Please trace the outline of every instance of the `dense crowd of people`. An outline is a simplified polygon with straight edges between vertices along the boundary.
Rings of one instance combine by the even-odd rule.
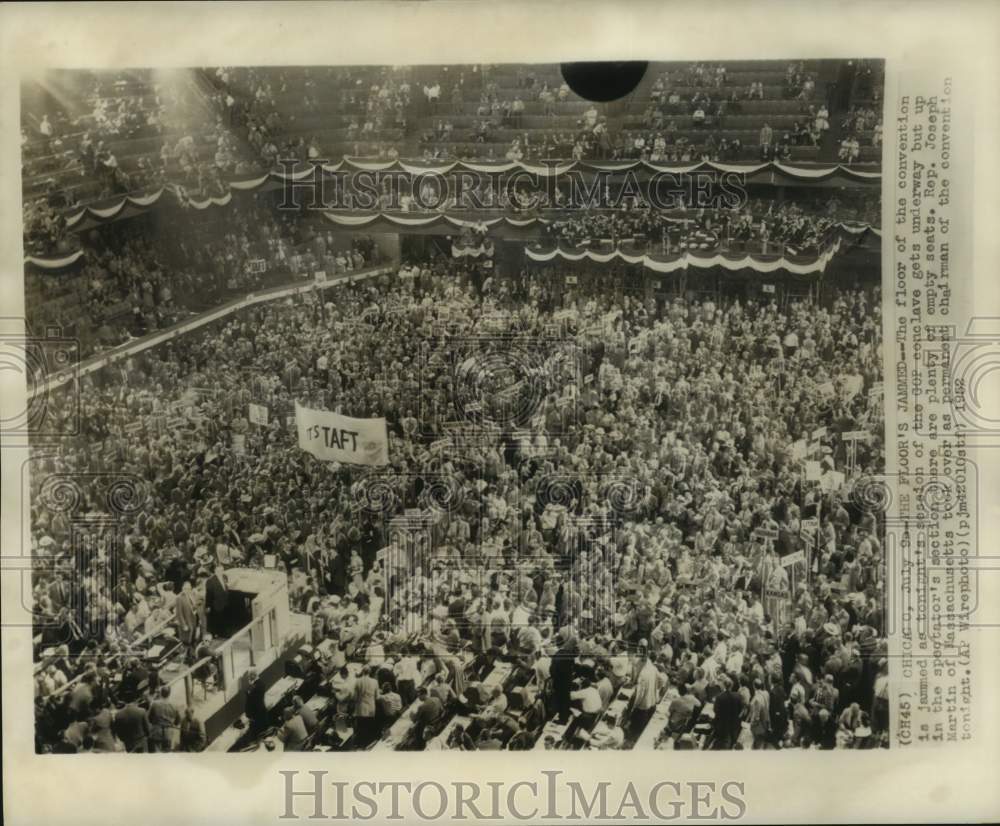
[[[28,304],[28,324],[33,330],[56,326],[81,341],[80,358],[171,325],[192,312],[214,306],[235,295],[293,280],[296,273],[324,269],[332,275],[363,268],[374,261],[376,247],[369,237],[347,249],[337,244],[330,231],[294,212],[279,212],[256,200],[246,199],[208,215],[193,209],[175,209],[166,223],[147,218],[112,224],[89,233],[81,240],[84,253],[80,270],[71,275],[50,275],[34,270],[27,276],[26,286],[33,299]],[[63,295],[67,289],[74,290],[78,299],[54,312],[49,307],[48,294]]]
[[[61,197],[53,190],[52,197],[38,197],[25,200],[22,209],[22,230],[26,254],[65,254],[73,252],[80,246],[78,237],[73,233],[69,232],[63,212],[56,204],[61,202]]]
[[[196,92],[178,77],[163,82],[125,77],[116,80],[98,75],[94,77],[92,91],[84,97],[86,109],[73,118],[61,108],[37,117],[28,112],[30,125],[22,131],[22,174],[27,180],[48,172],[61,200],[58,205],[66,208],[81,200],[92,200],[161,186],[168,181],[180,181],[194,189],[198,175],[205,176],[214,166],[200,159],[201,136],[217,145],[222,163],[220,171],[229,171],[234,148],[230,135],[214,133]],[[78,198],[75,184],[96,183],[94,190]],[[116,155],[116,150],[130,154],[128,166]],[[155,150],[144,148],[151,142],[159,145]]]
[[[818,147],[836,117],[843,133],[829,146],[825,159],[850,164],[870,159],[866,147],[880,147],[883,127],[877,115],[879,82],[869,62],[861,61],[850,108],[832,113],[816,92],[814,72],[790,62],[782,82],[765,87],[759,79],[745,85],[723,64],[693,63],[661,72],[632,113],[580,100],[553,67],[517,67],[512,91],[509,71],[486,65],[443,67],[433,76],[410,67],[215,67],[155,80],[150,74],[94,75],[92,85],[67,96],[77,109],[26,110],[22,141],[26,246],[32,254],[57,256],[77,248],[63,218],[66,209],[114,196],[177,186],[182,197],[224,197],[231,178],[257,174],[283,160],[337,160],[346,155],[375,157],[387,161],[416,156],[428,160],[505,160],[527,163],[550,158],[635,160],[682,165],[701,162],[794,161],[798,147]],[[757,110],[748,121],[749,103],[765,100],[796,105],[796,122]],[[471,124],[465,114],[469,102],[476,105]],[[737,115],[744,127],[726,121]]]
[[[453,261],[408,262],[396,275],[337,286],[336,294],[260,306],[131,358],[125,368],[83,379],[81,428],[56,456],[39,457],[32,499],[33,553],[48,564],[34,575],[34,603],[53,620],[41,630],[36,710],[38,749],[65,751],[199,750],[206,742],[192,709],[181,708],[139,658],[138,639],[161,624],[198,616],[222,546],[231,564],[258,565],[270,554],[288,575],[293,610],[309,614],[334,715],[362,749],[402,723],[401,748],[859,748],[886,742],[887,721],[882,525],[853,491],[861,476],[882,469],[882,430],[869,395],[881,372],[879,290],[835,293],[826,301],[680,300],[617,294],[603,279],[579,290],[521,275],[488,277]],[[387,418],[390,465],[374,470],[321,462],[298,449],[289,417],[296,402],[353,416]],[[70,546],[70,522],[40,488],[51,472],[76,475],[79,512],[103,510],[106,480],[124,472],[139,480],[145,502],[123,516],[125,539],[110,577],[109,534],[90,536],[86,554]],[[323,729],[300,697],[267,722],[257,674],[251,674],[246,713],[254,737],[305,749]],[[406,554],[381,558],[392,520],[418,507],[433,523]],[[849,456],[840,434],[868,425],[872,437]],[[269,425],[247,422],[250,401],[270,409]],[[208,641],[184,627],[192,663]]]
[[[74,276],[28,270],[29,325],[56,325],[82,341],[81,357],[130,341],[235,297],[314,274],[358,274],[280,301],[263,301],[111,364],[53,395],[50,416],[80,416],[57,451],[35,453],[31,495],[37,750],[64,752],[200,751],[208,745],[204,721],[147,654],[150,640],[175,647],[186,664],[210,663],[224,634],[211,607],[230,566],[278,568],[312,648],[300,654],[320,674],[275,709],[263,702],[268,683],[255,668],[244,674],[240,748],[597,749],[867,748],[887,744],[888,709],[882,517],[863,492],[865,475],[882,471],[880,296],[877,287],[817,290],[809,299],[669,298],[635,272],[575,269],[556,278],[466,258],[427,258],[428,244],[391,274],[369,275],[382,256],[371,236],[334,234],[322,217],[274,210],[268,196],[231,193],[228,178],[257,175],[281,159],[336,160],[340,154],[505,159],[634,159],[671,163],[751,159],[728,118],[760,129],[752,157],[787,161],[796,146],[827,144],[832,109],[841,162],[859,161],[863,142],[881,143],[876,65],[861,61],[849,96],[823,101],[813,72],[793,62],[777,83],[737,82],[724,64],[692,63],[656,78],[638,132],[623,127],[622,110],[579,101],[551,66],[503,67],[221,68],[184,73],[160,84],[145,76],[97,77],[80,112],[27,105],[23,140],[26,250],[42,256],[85,251]],[[605,241],[665,254],[688,249],[800,254],[823,252],[840,220],[879,223],[878,197],[854,193],[751,202],[737,209],[655,211],[637,202],[571,215],[564,191],[475,192],[476,204],[447,201],[440,209],[492,207],[546,219],[543,242],[579,246]],[[297,447],[295,403],[361,418],[387,419],[389,464],[375,469],[321,462]],[[67,231],[65,212],[87,199],[166,187],[176,196],[161,210],[79,235]],[[452,240],[457,247],[493,249],[486,223],[465,224]],[[206,695],[221,688],[211,663],[198,673]],[[200,209],[202,199],[231,194],[232,205]],[[114,514],[81,530],[76,514]],[[848,449],[843,433],[868,433]],[[413,542],[397,544],[401,524]]]
[[[764,100],[766,95],[764,84],[757,79],[744,88],[733,84],[724,65],[695,63],[681,69],[663,72],[655,81],[651,89],[650,100],[640,119],[644,132],[628,131],[613,148],[612,157],[634,158],[656,162],[685,163],[702,160],[718,162],[747,160],[747,150],[740,137],[722,135],[722,130],[732,127],[727,118],[744,113],[744,102]],[[761,160],[791,160],[793,146],[818,145],[824,131],[829,128],[829,115],[824,104],[815,105],[815,78],[799,63],[789,63],[782,89],[783,99],[797,100],[801,117],[789,131],[777,135],[766,120],[760,128],[758,150]]]
[[[517,72],[514,97],[506,96],[488,71],[481,72],[480,94],[473,121],[468,127],[457,127],[448,116],[440,117],[422,133],[420,147],[427,158],[450,158],[495,157],[494,143],[499,132],[520,131],[501,156],[513,161],[555,158],[641,159],[655,162],[688,163],[705,159],[718,162],[750,160],[741,138],[716,133],[727,127],[726,116],[743,114],[745,101],[765,100],[765,89],[761,81],[752,81],[746,88],[734,85],[725,65],[694,64],[660,73],[651,86],[649,102],[641,116],[642,133],[610,123],[602,105],[589,104],[571,129],[522,130],[526,103],[540,103],[543,118],[566,113],[559,104],[578,101],[564,80],[540,78],[536,72],[523,67]],[[815,104],[815,78],[799,62],[788,66],[781,97],[799,102],[801,118],[790,131],[761,143],[760,151],[765,160],[789,160],[794,146],[817,145],[830,120],[825,106]],[[442,95],[441,83],[434,84],[434,100],[462,104],[466,99],[462,82],[456,82]]]
[[[76,208],[115,196],[148,193],[169,185],[183,198],[221,197],[228,192],[227,178],[253,170],[243,158],[246,154],[220,117],[215,122],[195,87],[183,73],[165,76],[155,83],[147,72],[136,76],[126,72],[122,75],[94,75],[92,88],[80,91],[75,110],[55,108],[38,116],[29,110],[26,114],[27,123],[22,130],[22,176],[24,188],[24,234],[26,250],[31,254],[57,257],[80,247],[74,234],[67,230],[65,215]]]
[[[634,252],[647,251],[664,255],[689,249],[704,252],[719,250],[798,255],[821,253],[828,248],[833,238],[831,231],[841,220],[871,222],[876,226],[880,223],[878,196],[861,194],[810,200],[774,202],[760,199],[751,200],[737,209],[696,209],[663,211],[629,205],[622,209],[569,215],[552,221],[545,226],[545,236],[550,241],[573,247],[610,242],[614,247],[626,242]]]
[[[246,67],[219,67],[207,71],[216,88],[214,99],[216,108],[227,125],[243,134],[263,168],[274,166],[279,159],[316,160],[335,160],[347,152],[337,151],[350,144],[392,142],[399,145],[408,127],[412,97],[409,70],[404,67],[348,67],[261,69]],[[300,121],[312,123],[325,114],[331,118],[329,126],[342,133],[325,143],[318,130],[308,135],[301,133]]]

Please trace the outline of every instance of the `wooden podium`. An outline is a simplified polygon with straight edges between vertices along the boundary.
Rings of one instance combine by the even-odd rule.
[[[255,620],[262,619],[251,626],[250,635],[252,648],[256,651],[263,651],[280,645],[290,626],[290,615],[287,576],[281,571],[266,569],[233,568],[225,571],[230,603],[228,610],[230,618],[230,634],[234,634]]]

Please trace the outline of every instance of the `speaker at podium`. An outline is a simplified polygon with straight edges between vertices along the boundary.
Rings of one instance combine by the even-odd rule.
[[[277,645],[290,625],[287,577],[282,571],[265,569],[231,568],[224,572],[227,595],[224,613],[217,619],[219,634],[209,629],[213,636],[230,637],[252,623],[250,634],[252,647],[256,650],[262,650]]]

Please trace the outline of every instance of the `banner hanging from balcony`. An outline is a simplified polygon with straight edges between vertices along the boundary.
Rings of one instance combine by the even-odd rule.
[[[84,250],[80,249],[68,254],[49,257],[38,257],[29,255],[25,257],[25,263],[47,270],[55,270],[70,266],[79,260],[85,255]]]
[[[841,165],[817,166],[797,166],[775,162],[732,164],[709,162],[675,165],[642,161],[568,161],[564,160],[518,161],[499,160],[455,161],[345,157],[339,162],[286,164],[255,175],[235,177],[224,183],[226,191],[209,197],[202,195],[193,196],[181,186],[171,184],[147,193],[116,196],[101,203],[72,208],[64,213],[67,229],[81,229],[120,217],[129,217],[127,210],[144,211],[160,202],[164,193],[169,191],[186,207],[199,209],[228,204],[232,190],[250,192],[292,184],[310,186],[323,178],[324,173],[331,175],[338,172],[401,172],[413,176],[442,176],[455,173],[501,174],[512,173],[543,179],[551,179],[573,171],[590,174],[609,173],[641,173],[644,179],[652,175],[689,175],[695,173],[731,173],[747,176],[770,176],[775,184],[784,181],[810,183],[840,178],[858,183],[879,184],[882,172],[864,170]]]
[[[464,257],[477,258],[483,257],[492,258],[494,254],[494,245],[487,239],[481,242],[468,242],[456,241],[452,246],[452,254],[453,258],[462,258]]]
[[[502,210],[491,210],[488,215],[472,210],[448,212],[397,212],[377,211],[368,213],[327,211],[322,213],[327,220],[341,228],[371,231],[393,232],[446,230],[446,234],[467,228],[482,232],[491,231],[494,237],[518,239],[518,233],[564,220],[571,211],[554,209],[534,215],[496,215]],[[842,239],[850,243],[862,243],[868,233],[880,239],[882,234],[880,229],[869,224],[857,222],[839,222],[831,227],[831,231],[837,231]],[[24,261],[42,269],[55,270],[75,264],[85,253],[80,250],[49,256],[27,255]],[[188,202],[189,207],[200,210],[215,206],[227,206],[231,201],[231,195]],[[663,220],[670,223],[685,223],[691,221],[695,211],[680,210],[675,214],[663,215]]]
[[[812,181],[838,176],[856,181],[873,182],[881,180],[881,172],[865,170],[839,164],[823,166],[800,166],[770,161],[759,163],[722,163],[707,161],[685,164],[669,164],[638,160],[627,161],[579,161],[548,159],[536,161],[486,160],[464,160],[452,161],[408,159],[384,159],[345,157],[338,167],[375,172],[402,171],[415,175],[426,174],[444,175],[455,172],[466,171],[490,174],[521,172],[542,177],[551,177],[565,174],[571,171],[616,173],[634,171],[682,175],[700,172],[735,173],[749,175],[773,173],[795,181]]]
[[[692,268],[705,269],[720,267],[730,271],[749,269],[761,274],[783,271],[796,275],[817,276],[825,272],[827,265],[840,250],[842,239],[838,238],[823,253],[811,256],[764,255],[726,252],[702,253],[689,250],[673,254],[658,254],[630,253],[619,248],[606,252],[587,249],[566,249],[557,247],[549,250],[526,247],[525,254],[530,260],[540,263],[546,263],[558,260],[575,262],[586,261],[603,264],[620,263],[643,266],[656,273],[667,274]]]

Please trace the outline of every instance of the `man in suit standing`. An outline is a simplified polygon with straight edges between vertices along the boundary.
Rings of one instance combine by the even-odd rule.
[[[364,748],[374,740],[378,733],[376,721],[378,690],[378,684],[371,672],[371,666],[366,666],[362,671],[355,684],[355,738],[358,746]]]
[[[198,636],[200,622],[194,603],[192,588],[190,581],[185,581],[181,591],[175,602],[175,613],[178,638],[186,647],[191,648]]]
[[[48,594],[50,599],[55,613],[57,613],[64,608],[69,607],[71,596],[69,588],[61,575],[57,575],[53,582],[49,585]]]
[[[563,629],[557,634],[557,643],[561,646],[552,659],[550,670],[550,685],[559,724],[565,724],[569,721],[571,699],[572,683],[578,650],[574,638]]]
[[[662,676],[649,655],[647,641],[642,639],[639,648],[640,658],[636,672],[635,687],[630,725],[631,734],[633,738],[638,738],[645,729],[655,711],[663,685]]]
[[[266,687],[263,681],[259,679],[257,669],[252,668],[247,671],[248,688],[244,712],[249,722],[249,734],[254,737],[266,728],[269,720],[268,710],[265,701]]]
[[[113,725],[113,730],[115,734],[123,743],[127,752],[132,753],[144,753],[148,751],[148,741],[150,733],[149,721],[146,713],[135,701],[131,701],[116,713]]]
[[[424,742],[424,730],[438,721],[443,711],[443,707],[440,701],[436,696],[430,695],[427,686],[421,686],[417,693],[421,703],[410,715],[413,722],[412,730],[413,740],[418,743]]]
[[[714,702],[714,709],[715,717],[712,746],[712,750],[730,750],[735,748],[742,727],[743,703],[734,680],[724,675],[720,679],[723,689]]]
[[[216,565],[213,575],[206,580],[205,593],[206,630],[214,637],[222,638],[228,636],[228,614],[229,594],[223,567],[220,565]]]

